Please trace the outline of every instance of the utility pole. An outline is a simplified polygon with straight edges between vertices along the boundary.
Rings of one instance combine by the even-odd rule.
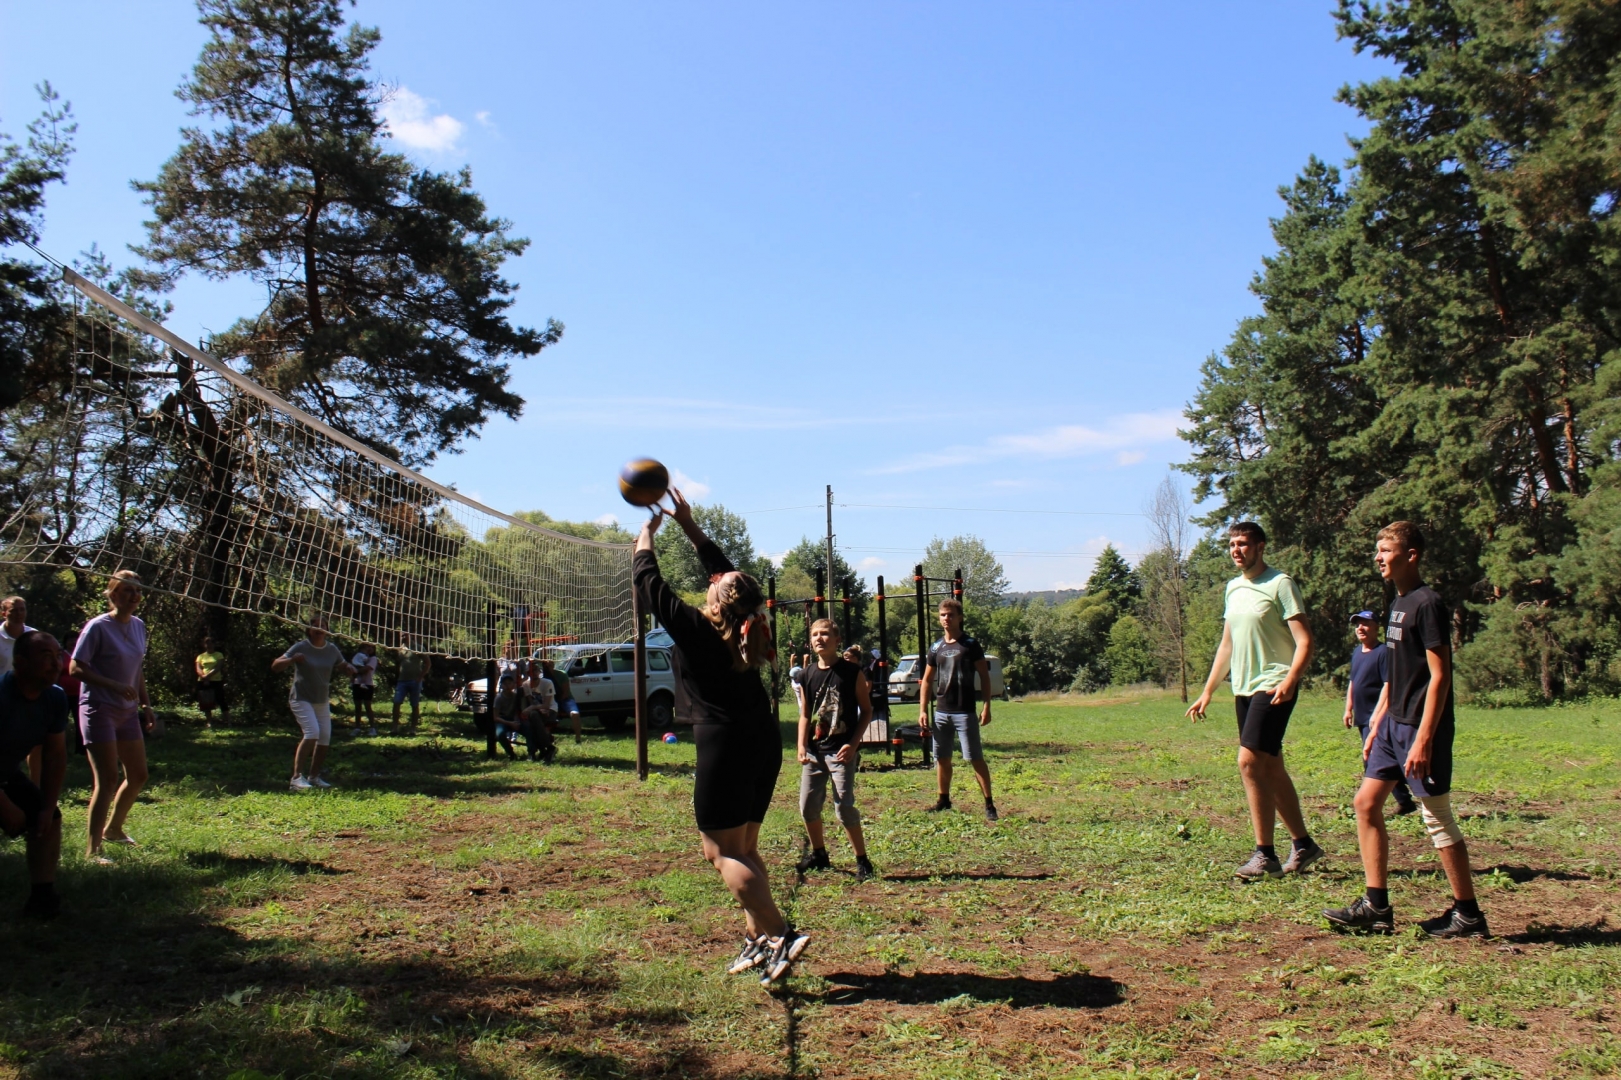
[[[834,559],[834,537],[832,521],[833,493],[832,485],[826,485],[826,562],[828,594],[831,598],[835,580]]]

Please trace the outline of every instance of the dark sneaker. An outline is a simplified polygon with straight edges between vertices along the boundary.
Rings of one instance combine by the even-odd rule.
[[[23,916],[30,918],[44,920],[52,919],[61,911],[61,896],[54,891],[46,893],[32,893],[23,908]]]
[[[1473,917],[1466,916],[1455,907],[1450,907],[1438,917],[1420,922],[1420,927],[1431,937],[1446,939],[1469,937],[1490,937],[1489,930],[1484,915]]]
[[[1294,848],[1282,866],[1282,872],[1286,874],[1303,872],[1322,858],[1327,853],[1314,840],[1307,848]]]
[[[985,815],[988,822],[994,823],[999,820],[999,815],[997,809],[992,801],[987,800],[985,804]]]
[[[763,935],[757,938],[746,935],[744,946],[738,956],[728,967],[728,974],[739,974],[754,968],[765,960],[768,954],[767,938]]]
[[[796,865],[796,870],[801,874],[819,870],[828,870],[833,867],[826,849],[819,849],[805,855]]]
[[[1416,802],[1410,799],[1406,800],[1397,799],[1396,803],[1395,816],[1406,816],[1417,812],[1419,808]]]
[[[1393,933],[1393,910],[1388,907],[1382,909],[1374,907],[1365,894],[1358,896],[1348,907],[1324,910],[1323,915],[1336,929],[1387,935]]]
[[[1247,862],[1233,872],[1240,881],[1251,882],[1267,878],[1277,878],[1282,876],[1283,869],[1276,857],[1269,857],[1257,849],[1251,856]]]
[[[858,856],[856,860],[856,872],[855,877],[858,882],[870,880],[877,876],[875,868],[867,856]]]
[[[782,937],[768,940],[767,945],[769,952],[760,981],[762,985],[769,986],[784,977],[809,943],[809,936],[788,927]]]
[[[946,811],[951,809],[952,805],[948,796],[940,795],[933,806],[929,807],[927,811],[931,813]]]

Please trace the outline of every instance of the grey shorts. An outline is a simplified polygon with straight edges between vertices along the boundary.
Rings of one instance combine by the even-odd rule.
[[[954,735],[960,745],[963,761],[982,761],[982,754],[979,717],[972,713],[956,713],[936,712],[933,723],[934,752],[937,759],[950,761]]]
[[[861,818],[855,803],[854,791],[858,760],[847,764],[840,763],[836,757],[811,747],[812,760],[802,766],[800,793],[800,812],[804,821],[821,821],[830,779],[833,788],[835,812],[842,825],[851,828],[859,826]]]

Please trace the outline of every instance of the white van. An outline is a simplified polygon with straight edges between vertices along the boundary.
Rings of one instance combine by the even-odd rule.
[[[908,654],[900,659],[890,676],[888,691],[891,701],[916,702],[919,696],[918,683],[927,662],[916,654]],[[1000,658],[989,653],[986,658],[989,670],[992,695],[1001,700],[1008,700],[1009,696],[1004,680]],[[980,692],[979,675],[975,672],[975,691]]]
[[[620,731],[633,718],[635,697],[634,645],[583,644],[551,647],[535,651],[534,658],[551,660],[570,680],[570,691],[583,717],[595,715],[606,731]],[[669,649],[649,644],[647,648],[647,714],[649,723],[656,728],[669,728],[674,722],[675,682]],[[482,678],[467,683],[469,702],[482,702],[486,682]]]

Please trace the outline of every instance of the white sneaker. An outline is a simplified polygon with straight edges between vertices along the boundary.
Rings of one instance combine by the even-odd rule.
[[[301,775],[292,777],[289,787],[291,791],[298,792],[311,790],[314,785],[308,780]]]
[[[329,789],[334,786],[321,776],[315,776],[310,779],[309,783],[316,788]]]

